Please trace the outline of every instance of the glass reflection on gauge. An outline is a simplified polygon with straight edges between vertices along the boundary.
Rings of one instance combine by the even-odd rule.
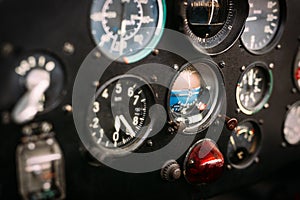
[[[290,107],[287,113],[286,118],[284,124],[284,129],[283,131],[285,140],[290,144],[292,145],[299,144],[300,140],[300,101],[298,101]]]
[[[173,81],[171,85],[171,90],[169,96],[169,105],[170,115],[172,120],[184,122],[186,126],[185,133],[194,133],[207,127],[215,118],[220,109],[222,93],[220,84],[223,80],[219,72],[214,65],[203,62],[198,63],[193,65],[189,63],[182,67]]]
[[[276,0],[249,0],[250,9],[249,11],[249,15],[246,21],[244,32],[241,37],[241,39],[246,49],[253,53],[257,54],[261,54],[265,53],[270,50],[275,46],[278,41],[283,28],[284,16],[283,16],[285,8],[284,1]]]
[[[259,126],[256,122],[251,120],[247,120],[239,124],[233,132],[232,132],[228,143],[227,156],[231,165],[237,168],[244,168],[250,165],[256,157],[260,147],[262,138],[261,131],[260,127]]]
[[[92,140],[97,147],[113,155],[121,155],[135,150],[143,141],[147,135],[150,128],[148,128],[150,123],[149,114],[149,109],[154,102],[154,96],[150,87],[142,78],[132,75],[122,75],[114,78],[105,83],[102,87],[100,87],[96,94],[95,100],[92,104],[90,112],[91,114],[88,118],[88,127]]]
[[[165,0],[94,0],[92,5],[90,18],[91,22],[91,26],[92,36],[94,40],[101,52],[111,59],[126,63],[132,63],[140,60],[148,55],[153,49],[159,41],[163,31],[166,16],[165,9]]]
[[[241,111],[248,115],[251,115],[260,111],[269,99],[272,92],[273,86],[273,76],[271,71],[264,63],[260,62],[256,62],[247,67],[241,76],[238,82],[236,90],[236,97],[238,106]]]

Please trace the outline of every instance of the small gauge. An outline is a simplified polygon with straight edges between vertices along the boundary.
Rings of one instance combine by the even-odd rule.
[[[300,91],[300,46],[295,60],[294,66],[293,77],[295,84],[299,91]]]
[[[270,98],[272,92],[273,86],[273,76],[271,70],[263,63],[259,62],[255,62],[246,68],[246,69],[241,76],[238,82],[236,90],[236,95],[237,103],[241,111],[248,115],[251,115],[260,111]]]
[[[247,167],[253,162],[257,155],[260,148],[262,139],[261,130],[259,126],[256,122],[251,120],[247,120],[239,124],[232,133],[229,139],[227,152],[227,156],[231,165],[237,168],[245,168]]]
[[[165,0],[94,0],[92,5],[90,18],[91,20],[91,24],[92,36],[102,53],[111,59],[126,63],[132,63],[140,60],[147,56],[153,49],[159,41],[163,31],[166,16],[165,5]]]
[[[193,65],[189,63],[183,66],[181,71],[177,75],[173,81],[171,85],[171,90],[169,96],[169,107],[171,119],[174,121],[179,121],[183,122],[186,126],[185,133],[195,133],[207,127],[215,118],[220,108],[221,100],[220,100],[222,95],[220,83],[224,82],[221,75],[216,66],[212,63],[200,62]]]
[[[188,0],[184,0],[181,13],[183,20],[183,24],[185,33],[195,42],[195,47],[201,51],[205,50],[208,54],[212,55],[221,53],[225,51],[231,47],[239,37],[242,32],[249,8],[247,1],[231,0],[210,0],[200,1]]]
[[[285,0],[249,0],[250,9],[249,12],[249,16],[246,21],[244,32],[241,37],[242,42],[246,48],[248,50],[252,53],[257,54],[263,54],[273,49],[278,42],[283,31],[283,25],[285,18]]]
[[[17,123],[23,123],[27,122],[31,120],[39,113],[44,113],[49,111],[55,107],[60,101],[64,87],[65,76],[64,71],[62,65],[59,60],[52,56],[46,53],[33,53],[32,55],[26,56],[19,60],[14,69],[19,81],[19,85],[22,89],[21,95],[19,93],[19,98],[14,107],[12,112],[12,116],[13,120]]]
[[[101,87],[99,89],[96,94],[95,100],[91,106],[91,111],[92,115],[88,117],[88,127],[90,131],[90,135],[95,145],[104,150],[112,155],[122,155],[136,149],[143,141],[147,135],[149,129],[147,128],[150,122],[149,115],[149,109],[155,100],[150,86],[142,79],[133,75],[122,75],[114,78],[107,82]]]
[[[284,127],[283,131],[285,140],[290,144],[292,145],[299,144],[300,140],[300,101],[298,101],[290,107],[287,113],[286,118],[284,123]]]

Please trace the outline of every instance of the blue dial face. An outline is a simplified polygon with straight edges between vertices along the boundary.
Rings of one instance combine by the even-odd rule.
[[[158,0],[94,0],[91,11],[91,16],[90,14],[92,35],[95,42],[98,46],[102,53],[111,59],[126,63],[132,63],[140,60],[149,54],[157,44],[162,34],[165,21],[165,5],[164,1]]]

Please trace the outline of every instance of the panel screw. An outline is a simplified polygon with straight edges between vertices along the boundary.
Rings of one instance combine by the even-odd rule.
[[[10,113],[8,112],[3,112],[1,115],[3,125],[4,124],[9,124],[10,122]]]
[[[53,126],[51,124],[47,122],[43,122],[41,125],[41,128],[43,132],[48,133],[52,130]]]
[[[100,84],[99,81],[94,81],[92,85],[95,87],[99,87]]]
[[[63,47],[63,51],[68,54],[72,55],[75,51],[75,49],[74,45],[69,42],[65,42]]]
[[[285,148],[287,147],[287,144],[284,142],[282,142],[281,145],[284,149]]]
[[[153,55],[156,56],[159,54],[159,50],[158,49],[154,49],[152,52]]]
[[[219,61],[219,67],[221,68],[225,68],[226,66],[226,65],[225,61],[221,61],[220,63]]]
[[[147,140],[147,146],[152,147],[153,145],[153,144],[152,140]]]
[[[236,114],[237,112],[239,114],[241,111],[238,107],[236,110]]]
[[[101,53],[99,51],[95,51],[94,53],[94,57],[98,59],[101,57]]]
[[[292,93],[295,93],[293,94],[297,93],[297,89],[296,88],[292,88]]]
[[[259,163],[260,159],[259,161],[259,157],[256,157],[254,161],[255,163]]]
[[[5,56],[7,56],[11,54],[14,50],[14,49],[13,45],[9,43],[4,43],[6,44],[2,45],[1,50],[1,54]]]
[[[276,50],[277,48],[278,50],[282,48],[281,44],[279,44],[276,46]]]
[[[245,71],[246,70],[246,66],[242,66],[241,69],[241,71]]]
[[[260,119],[259,122],[260,125],[263,125],[264,124],[264,120],[262,119]]]
[[[270,63],[269,66],[270,69],[274,69],[275,66],[274,63]]]
[[[268,109],[270,105],[267,103],[264,105],[265,110],[266,109]]]
[[[231,165],[227,165],[227,169],[231,170],[232,168],[232,166]]]
[[[174,64],[173,68],[177,71],[178,69],[179,71],[179,67],[178,64]]]
[[[65,111],[69,113],[72,112],[72,106],[68,104],[63,107],[63,111]]]
[[[151,79],[153,82],[157,82],[158,79],[156,75],[153,74],[151,77]]]

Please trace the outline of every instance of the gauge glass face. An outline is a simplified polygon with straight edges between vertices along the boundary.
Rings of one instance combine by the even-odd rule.
[[[297,102],[291,106],[287,114],[286,119],[284,125],[284,129],[283,131],[285,140],[290,144],[292,145],[299,144],[300,140],[300,103],[299,101]]]
[[[218,83],[217,76],[212,70],[208,70],[210,66],[203,63],[201,66],[207,70],[202,73],[198,73],[202,70],[197,70],[193,65],[189,64],[181,70],[172,83],[169,98],[169,105],[170,115],[173,120],[178,121],[184,122],[187,127],[185,131],[187,133],[194,133],[198,130],[203,128],[209,124],[210,120],[217,111],[216,105],[219,98],[218,93],[220,89]]]
[[[245,70],[240,79],[237,85],[236,93],[237,103],[242,112],[248,115],[253,114],[261,110],[267,101],[268,101],[272,91],[273,84],[273,80],[271,71],[262,63],[256,63],[251,65]]]
[[[300,51],[299,49],[298,54],[295,60],[294,69],[293,76],[295,84],[299,91],[300,91]]]
[[[123,148],[127,151],[132,151],[140,145],[144,137],[147,133],[147,127],[149,124],[149,108],[153,102],[153,96],[150,88],[143,80],[133,76],[122,76],[111,80],[102,86],[97,92],[95,100],[91,106],[92,116],[88,118],[88,126],[92,137],[95,144],[107,150],[117,150],[120,152]]]
[[[93,3],[90,16],[92,35],[95,42],[103,53],[112,60],[128,63],[133,63],[143,58],[148,55],[159,41],[160,37],[161,37],[165,21],[165,2],[160,0],[94,0]]]
[[[258,52],[268,47],[274,40],[276,36],[279,29],[281,19],[281,10],[279,0],[249,0],[249,7],[250,5],[249,15],[246,21],[244,32],[241,38],[244,45],[247,49],[253,52]]]
[[[256,122],[252,121],[247,121],[240,123],[232,133],[229,139],[228,145],[227,156],[229,160],[229,161],[234,167],[239,168],[244,168],[248,166],[252,163],[256,156],[258,152],[260,145],[262,137],[261,136],[261,131],[258,124]]]
[[[247,2],[239,2],[237,3],[232,0],[209,0],[199,1],[189,0],[185,0],[183,4],[184,6],[184,10],[182,13],[183,20],[185,33],[191,37],[199,46],[199,48],[205,49],[209,54],[215,54],[220,53],[225,50],[229,48],[235,41],[238,37],[242,31],[243,25],[245,20],[247,16],[244,12],[248,13],[248,7]],[[224,43],[222,42],[227,38],[229,40]],[[240,20],[235,20],[236,17]],[[234,11],[238,9],[238,12]],[[231,35],[231,37],[227,36]],[[221,45],[222,47],[218,46]]]

